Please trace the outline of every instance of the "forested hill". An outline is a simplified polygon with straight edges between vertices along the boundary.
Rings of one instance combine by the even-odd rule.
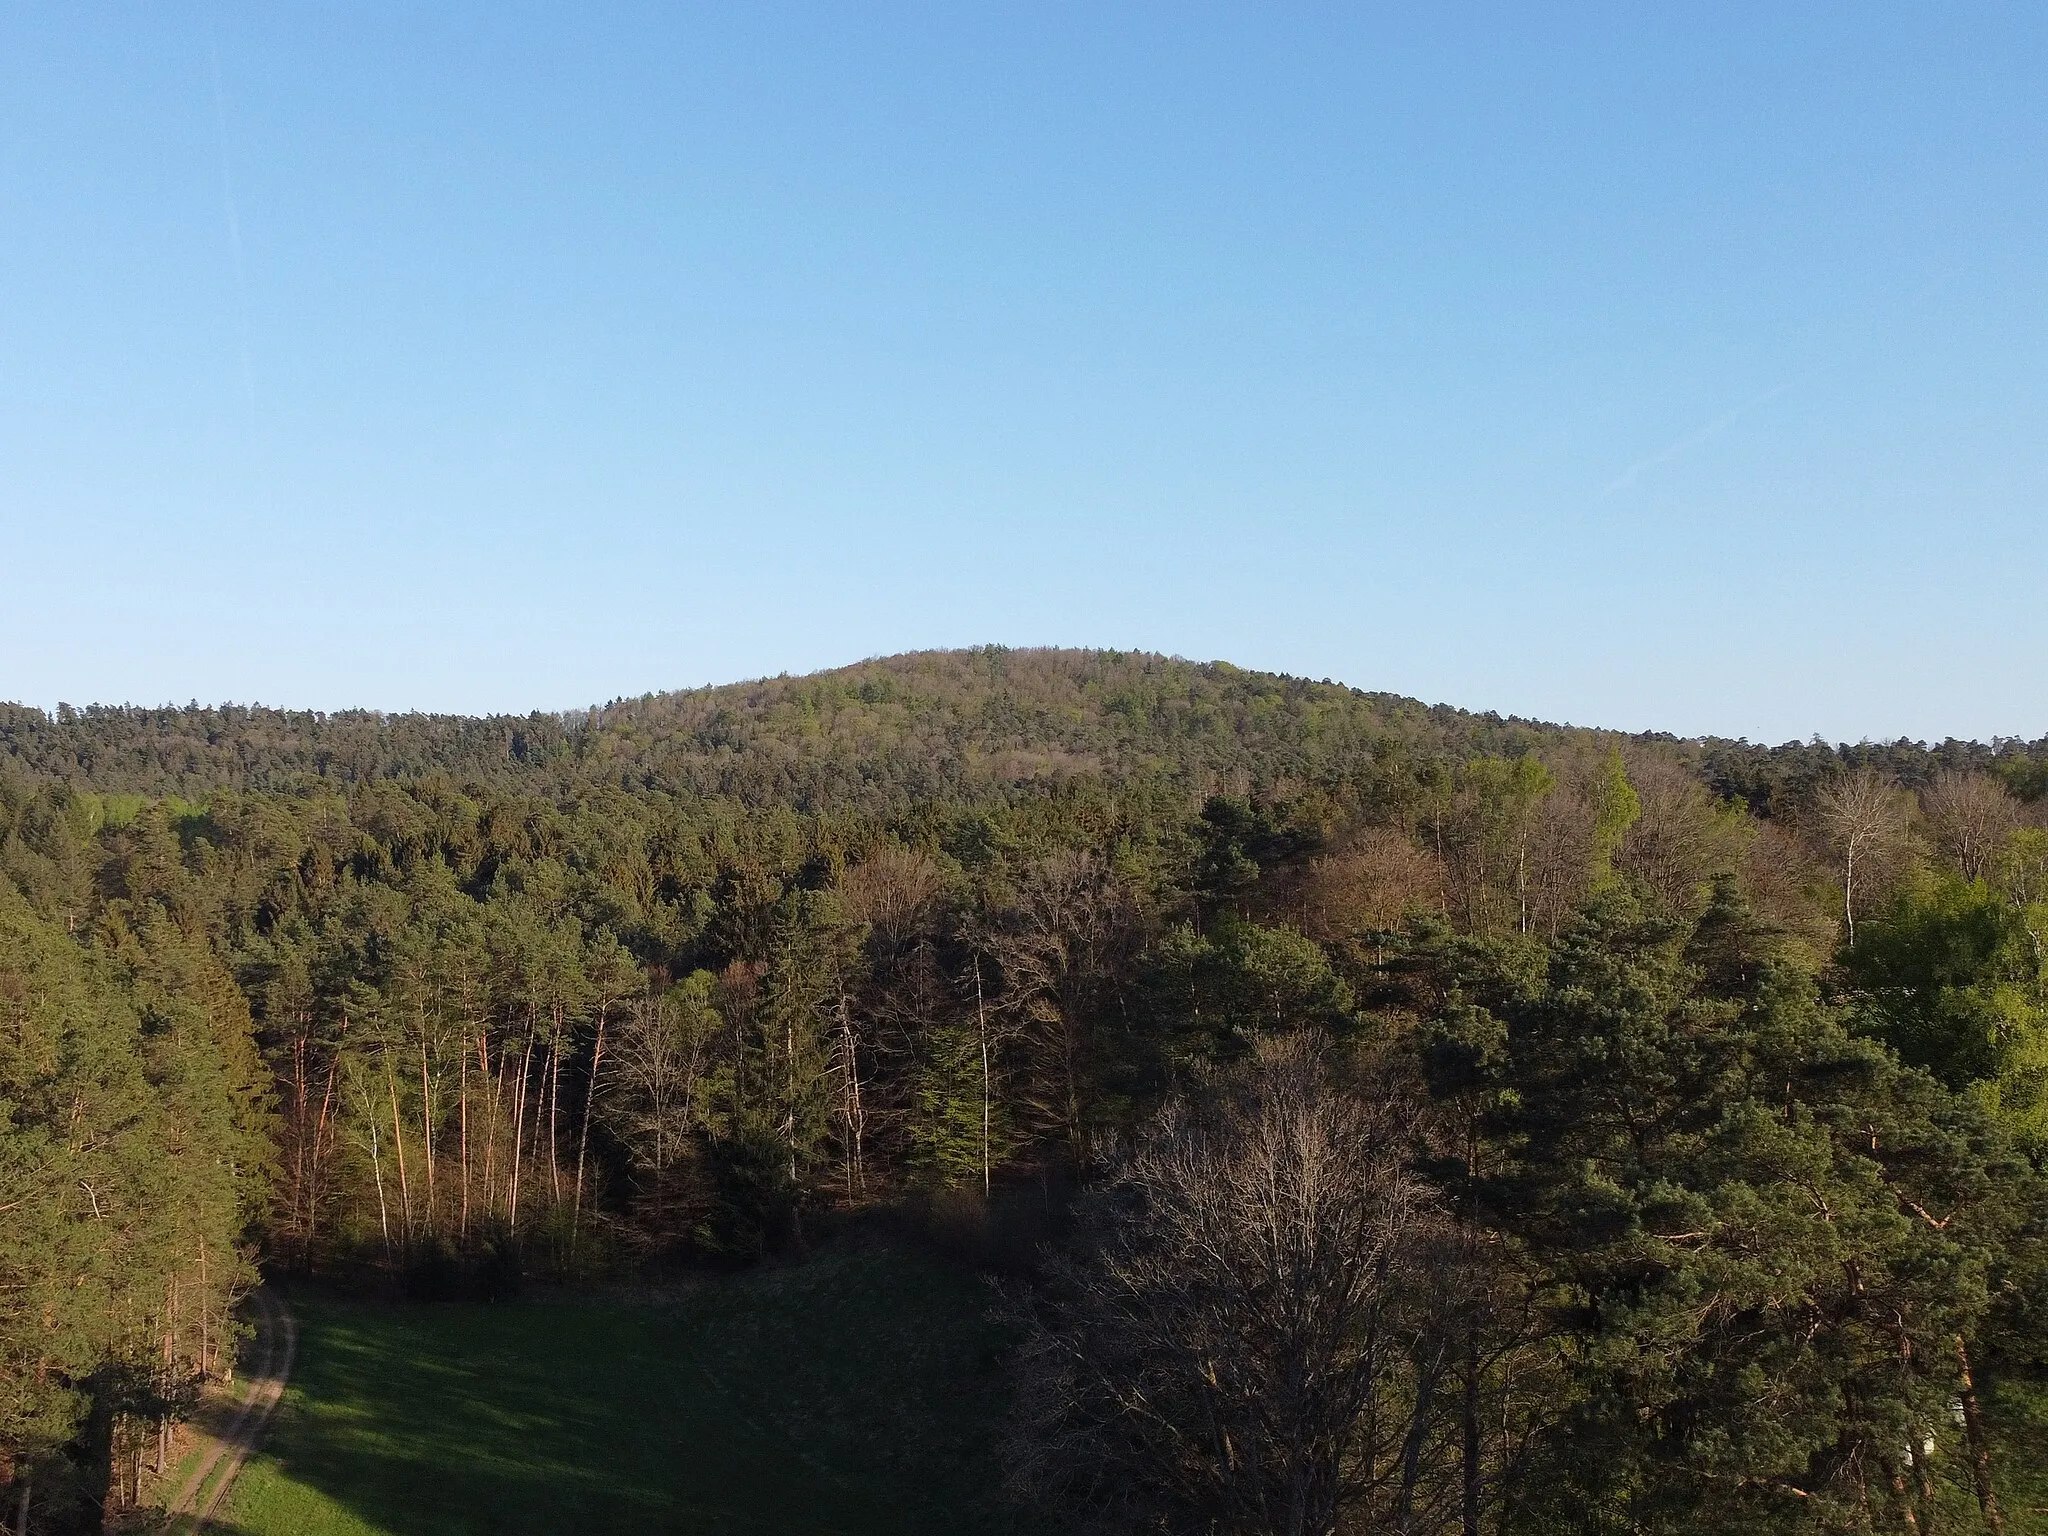
[[[910,799],[978,800],[1048,779],[1157,777],[1189,788],[1317,784],[1359,791],[1391,769],[1620,739],[1607,733],[1480,713],[1322,682],[1140,652],[987,648],[877,658],[827,672],[641,696],[586,710],[477,717],[359,710],[326,713],[245,706],[35,708],[0,703],[0,762],[18,775],[105,793],[198,798],[215,789],[278,790],[438,775],[494,788],[542,793],[596,780],[786,804],[800,810],[872,809]],[[1667,743],[1718,791],[1761,812],[1848,762],[1876,767],[1904,783],[1923,783],[1942,768],[1997,768],[2030,799],[2048,787],[2048,742],[1763,746],[1660,735],[1634,738]]]
[[[959,1211],[967,1234],[1028,1256],[1070,1191],[1107,1189],[1124,1147],[1267,1091],[1205,1086],[1266,1060],[1315,1119],[1336,1104],[1380,1150],[1479,1143],[1473,1166],[1528,1171],[1483,1190],[1429,1159],[1427,1209],[1480,1224],[1453,1243],[1415,1228],[1399,1297],[1430,1298],[1400,1350],[1448,1378],[1366,1370],[1415,1395],[1370,1422],[1418,1425],[1376,1459],[1444,1493],[1435,1526],[1389,1512],[1359,1527],[1440,1531],[1520,1531],[1799,1532],[1902,1496],[1880,1458],[1946,1430],[1967,1361],[2020,1373],[2048,1354],[2048,1201],[2034,1170],[2048,1161],[2048,748],[2018,743],[1768,748],[1511,721],[1320,683],[1139,654],[983,650],[879,659],[836,672],[623,701],[576,716],[481,719],[189,709],[0,715],[0,1298],[0,1385],[0,1488],[34,1486],[40,1531],[102,1529],[108,1493],[230,1358],[232,1309],[257,1266],[423,1296],[506,1294],[524,1273],[573,1284],[802,1251],[821,1223],[868,1211]],[[1090,1469],[1086,1447],[1134,1444],[1125,1428],[1046,1419],[1064,1476],[1164,1488],[1161,1470]],[[1723,1459],[1725,1519],[1702,1525],[1694,1446]],[[1242,1310],[1215,1315],[1220,1332],[1176,1360],[1246,1353]],[[1209,1294],[1209,1281],[1174,1261],[1160,1294]],[[1173,1411],[1203,1424],[1212,1372]],[[1782,1402],[1722,1385],[1795,1379]],[[1280,1370],[1241,1378],[1260,1412]],[[1550,1518],[1605,1499],[1604,1525]],[[1920,1501],[1961,1531],[1931,1479]],[[1628,1362],[1679,1358],[1657,1383]]]
[[[527,790],[599,777],[820,809],[905,793],[956,797],[969,789],[1075,775],[1337,779],[1395,751],[1454,749],[1457,756],[1522,748],[1556,728],[1427,706],[1396,696],[1142,653],[988,648],[900,655],[822,673],[643,696],[584,711],[483,717],[350,711],[328,714],[239,706],[164,708],[0,709],[0,751],[18,769],[101,792],[192,795],[219,788],[284,790],[315,778],[343,783],[440,775]]]

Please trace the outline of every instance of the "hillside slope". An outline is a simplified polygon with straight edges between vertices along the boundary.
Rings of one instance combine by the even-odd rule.
[[[873,784],[951,786],[1092,772],[1334,774],[1391,747],[1496,750],[1559,728],[1425,705],[1398,696],[1144,653],[990,648],[878,658],[831,671],[644,696],[581,712],[488,716],[290,711],[251,706],[61,708],[55,716],[21,705],[0,706],[0,759],[35,777],[61,777],[98,792],[188,795],[214,788],[279,789],[310,778],[345,782],[441,774],[511,787],[580,776],[658,778],[672,787],[773,798],[858,798]]]
[[[1720,792],[1764,814],[1845,763],[1870,762],[1905,784],[1922,784],[1942,767],[1996,768],[2029,800],[2048,790],[2048,740],[1767,747],[1718,739],[1606,732],[1427,704],[1398,695],[1150,653],[989,647],[880,657],[830,671],[641,696],[581,711],[483,716],[298,711],[238,705],[60,707],[57,713],[0,703],[0,773],[103,793],[197,799],[216,789],[279,791],[438,776],[500,791],[551,794],[595,782],[719,796],[806,812],[879,810],[925,799],[956,803],[1006,799],[1019,788],[1060,779],[1153,780],[1200,793],[1216,787],[1242,792],[1308,784],[1360,793],[1391,770],[1544,748],[1601,747],[1626,739],[1660,746]]]

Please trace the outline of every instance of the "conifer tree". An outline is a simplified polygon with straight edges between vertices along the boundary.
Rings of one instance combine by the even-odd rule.
[[[1527,1488],[1519,1520],[1530,1529],[1790,1531],[1876,1508],[1891,1529],[1915,1529],[1926,1497],[1909,1448],[1950,1433],[1944,1407],[1961,1389],[1960,1367],[1985,1331],[2010,1238],[2042,1198],[2031,1171],[1974,1105],[1845,1031],[1724,882],[1698,925],[1647,915],[1622,893],[1608,892],[1564,936],[1535,988],[1494,983],[1485,1011],[1501,1022],[1489,1077],[1499,1096],[1488,1122],[1493,1170],[1478,1179],[1486,1219],[1530,1251],[1551,1276],[1551,1326],[1574,1341],[1570,1410]]]

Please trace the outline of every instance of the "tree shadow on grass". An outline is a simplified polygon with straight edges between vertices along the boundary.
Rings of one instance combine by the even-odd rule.
[[[984,1523],[934,1497],[932,1481],[867,1450],[846,1424],[848,1389],[814,1390],[760,1329],[714,1339],[727,1314],[623,1304],[385,1306],[301,1303],[301,1360],[286,1410],[274,1425],[262,1467],[237,1490],[223,1530],[247,1536],[382,1532],[390,1536],[621,1530],[750,1536],[899,1536],[920,1532],[961,1536]],[[809,1329],[803,1357],[841,1347],[857,1375],[862,1350],[877,1347],[803,1289],[757,1288],[780,1331]],[[868,1387],[891,1401],[917,1394],[920,1383],[884,1377]],[[831,1289],[849,1277],[825,1267],[813,1283]]]

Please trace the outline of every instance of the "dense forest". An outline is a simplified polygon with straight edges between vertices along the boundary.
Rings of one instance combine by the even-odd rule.
[[[1559,727],[1153,655],[988,648],[516,718],[304,714],[255,708],[0,708],[0,1479],[35,1530],[93,1528],[122,1477],[233,1355],[231,1309],[261,1269],[416,1297],[504,1294],[529,1277],[589,1284],[688,1265],[793,1257],[849,1212],[917,1210],[975,1232],[1015,1324],[1014,1494],[1075,1528],[1191,1532],[1593,1532],[2002,1529],[1978,1378],[2039,1370],[2048,1334],[2048,742],[1756,745]]]

